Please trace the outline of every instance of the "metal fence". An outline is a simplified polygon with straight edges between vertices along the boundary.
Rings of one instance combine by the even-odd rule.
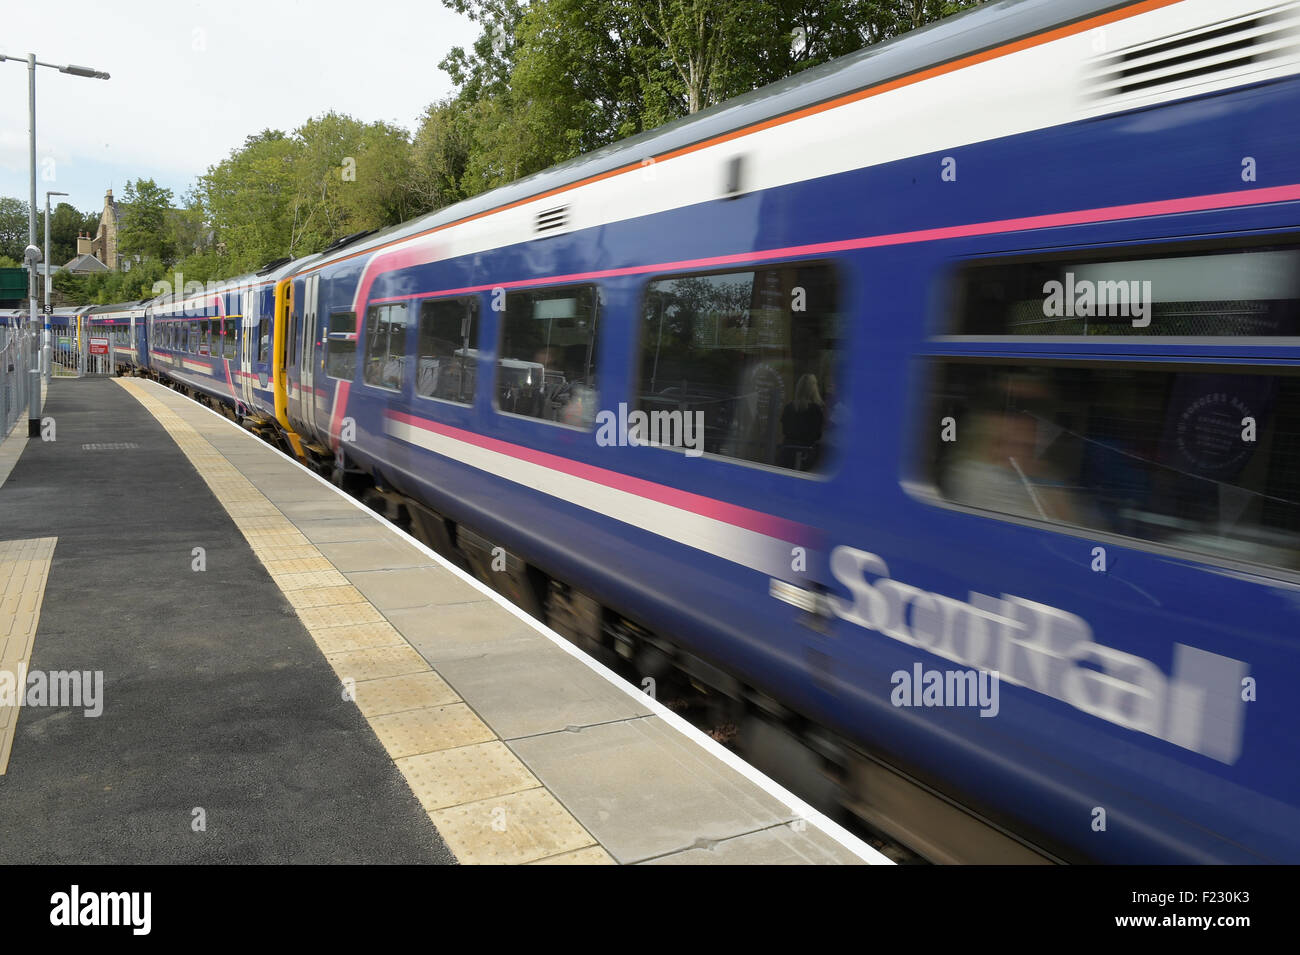
[[[14,425],[27,417],[33,387],[39,390],[39,378],[30,374],[37,357],[34,348],[35,334],[25,329],[0,328],[0,443],[6,439]]]
[[[51,339],[49,359],[51,377],[82,377],[111,375],[122,347],[103,337],[96,336],[84,327],[79,334],[76,326],[71,326],[64,333],[56,329]],[[107,354],[97,354],[93,351],[96,346],[107,349]]]
[[[52,337],[50,360],[51,373],[53,377],[79,377],[78,339],[75,327],[70,327],[65,330],[56,329]]]

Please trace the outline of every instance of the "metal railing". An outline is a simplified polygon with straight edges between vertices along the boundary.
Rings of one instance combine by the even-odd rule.
[[[33,387],[39,388],[39,376],[31,374],[34,362],[38,360],[35,350],[35,333],[22,329],[8,327],[0,329],[0,443],[6,439],[15,425],[28,417]],[[19,432],[26,434],[26,427],[21,427]]]
[[[77,377],[79,373],[78,364],[78,340],[75,327],[71,327],[64,331],[56,328],[52,336],[50,362],[52,377]]]

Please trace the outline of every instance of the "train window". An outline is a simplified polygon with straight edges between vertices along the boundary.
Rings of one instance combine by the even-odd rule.
[[[416,391],[417,395],[466,404],[471,404],[475,389],[479,336],[478,299],[473,297],[424,301],[421,306],[417,360]]]
[[[270,318],[262,318],[258,324],[258,338],[257,357],[256,359],[258,363],[265,363],[268,359],[270,351]]]
[[[210,355],[212,350],[211,347],[211,323],[206,319],[199,322],[199,344],[198,353],[204,355]]]
[[[1300,336],[1300,247],[1240,246],[1234,249],[1160,254],[1128,251],[1104,255],[1039,258],[975,264],[964,269],[958,278],[956,320],[949,332],[958,335],[1030,336]]]
[[[841,322],[839,289],[834,269],[826,263],[790,263],[754,270],[721,272],[656,279],[649,284],[643,306],[641,326],[641,373],[636,406],[646,414],[649,430],[644,443],[677,446],[796,471],[821,470],[826,462],[839,400],[835,378]]]
[[[1300,376],[1258,367],[1128,365],[1117,362],[1029,366],[999,361],[946,360],[936,374],[930,421],[952,420],[937,432],[929,456],[929,478],[940,494],[950,501],[1004,514],[1098,530],[1249,562],[1300,569]]]
[[[496,396],[498,410],[589,429],[596,415],[596,345],[600,292],[593,286],[571,286],[558,288],[529,289],[508,294],[502,319],[502,342],[497,367]]]
[[[336,311],[330,313],[326,360],[326,372],[329,377],[338,379],[351,380],[355,377],[356,355],[356,314],[351,311]]]
[[[401,390],[405,382],[407,315],[407,307],[404,303],[372,306],[366,312],[366,330],[367,338],[364,377],[365,383],[390,390]]]

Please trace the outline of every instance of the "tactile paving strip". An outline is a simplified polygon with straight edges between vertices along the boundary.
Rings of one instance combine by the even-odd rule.
[[[31,656],[47,579],[57,537],[0,542],[0,691],[0,770],[0,776],[6,773],[22,699],[26,691],[25,673]]]
[[[383,616],[222,453],[162,400],[142,380],[115,379],[154,416],[196,468],[288,600],[349,692],[457,859],[467,864],[611,864],[614,860]]]

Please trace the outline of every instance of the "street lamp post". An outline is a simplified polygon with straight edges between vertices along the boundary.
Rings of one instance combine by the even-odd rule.
[[[51,215],[50,196],[68,196],[67,192],[53,191],[45,191],[45,233],[44,254],[45,264],[44,287],[44,328],[42,362],[43,377],[48,381],[52,374],[52,325],[50,237],[50,221]]]
[[[36,319],[37,297],[36,266],[41,256],[37,246],[36,207],[36,67],[40,66],[57,69],[66,74],[108,80],[110,75],[87,67],[46,63],[37,60],[34,54],[30,53],[25,56],[29,74],[29,159],[30,163],[29,192],[29,252],[25,257],[29,271],[29,313],[28,334],[32,344],[31,367],[29,378],[31,389],[29,397],[29,437],[38,437],[40,432],[40,364],[36,331],[39,327]],[[19,60],[15,57],[0,54],[0,62]],[[35,250],[35,256],[29,253]]]

